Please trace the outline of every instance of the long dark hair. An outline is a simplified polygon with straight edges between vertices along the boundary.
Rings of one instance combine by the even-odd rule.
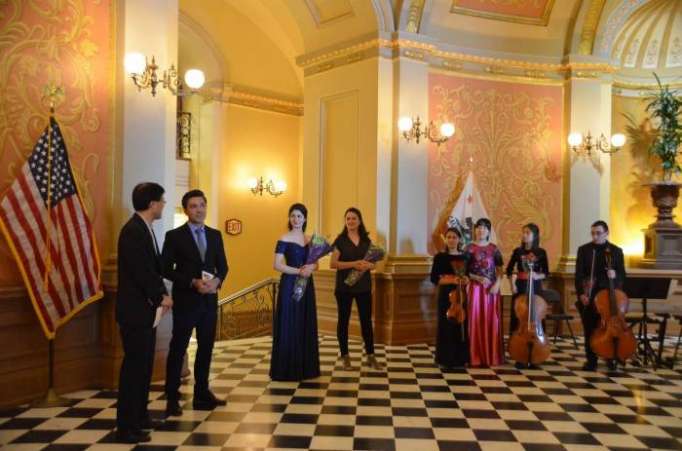
[[[461,251],[463,247],[462,239],[462,235],[459,229],[454,227],[449,227],[445,232],[443,236],[446,237],[448,233],[453,232],[458,238],[457,251]],[[446,239],[445,241],[444,252],[448,254],[449,250]]]
[[[307,224],[307,216],[308,212],[306,206],[301,203],[294,203],[289,209],[288,213],[288,217],[290,217],[293,211],[297,210],[301,212],[304,217],[306,221],[304,223],[302,227],[302,231],[305,232]],[[292,230],[293,228],[291,224],[290,220],[289,218],[287,224],[288,230]]]
[[[344,214],[344,227],[341,233],[338,235],[339,237],[344,236],[348,237],[348,232],[347,227],[345,224],[345,219],[348,213],[353,213],[357,216],[359,220],[358,232],[361,241],[368,241],[370,240],[368,231],[366,229],[362,215],[359,209],[353,207],[349,207]]]
[[[524,224],[523,228],[528,228],[532,232],[533,236],[533,240],[531,245],[531,249],[535,249],[539,248],[540,244],[540,231],[538,226],[534,223],[529,223],[525,225]],[[521,243],[521,247],[525,249],[525,243],[522,238]]]

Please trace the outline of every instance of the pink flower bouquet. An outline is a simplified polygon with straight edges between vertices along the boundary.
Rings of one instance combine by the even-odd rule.
[[[333,249],[331,245],[321,236],[314,234],[308,244],[309,247],[308,256],[305,264],[307,265],[316,263],[319,259],[330,253]],[[292,297],[294,301],[299,301],[303,298],[308,282],[309,278],[298,276],[294,285],[294,289]]]
[[[385,255],[385,250],[379,246],[372,243],[363,259],[368,262],[373,263],[377,262],[383,259]],[[352,269],[351,271],[344,281],[345,285],[351,286],[355,285],[359,280],[363,274],[363,272],[355,269]]]

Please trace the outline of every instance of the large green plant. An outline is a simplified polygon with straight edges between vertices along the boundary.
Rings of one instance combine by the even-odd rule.
[[[650,149],[651,153],[659,157],[664,175],[664,180],[669,181],[673,175],[682,172],[682,169],[678,163],[677,158],[682,140],[682,127],[680,123],[680,115],[682,111],[682,102],[677,92],[671,91],[668,85],[663,85],[655,72],[654,74],[659,87],[658,93],[648,105],[646,109],[654,120],[653,122],[658,124],[656,137]]]

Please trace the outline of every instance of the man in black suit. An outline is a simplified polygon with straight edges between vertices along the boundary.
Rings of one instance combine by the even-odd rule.
[[[609,279],[613,279],[615,288],[622,289],[626,276],[623,252],[621,248],[608,241],[609,228],[606,222],[600,220],[593,223],[591,227],[592,241],[579,247],[577,254],[575,277],[575,287],[578,298],[576,305],[581,315],[585,337],[585,344],[586,362],[582,369],[586,371],[595,371],[597,367],[598,357],[592,350],[590,344],[590,338],[593,332],[599,326],[600,317],[595,307],[594,298],[600,290],[609,288]],[[611,255],[612,269],[607,268],[607,255]],[[615,361],[607,361],[609,369],[615,369]]]
[[[140,183],[133,189],[132,199],[135,212],[121,230],[118,241],[118,286],[116,308],[116,318],[118,323],[124,354],[120,372],[117,411],[117,440],[127,443],[148,442],[151,438],[143,429],[151,429],[153,425],[147,410],[149,390],[153,366],[156,331],[154,324],[157,308],[161,306],[165,314],[172,306],[172,300],[166,291],[162,276],[160,255],[152,227],[153,221],[161,218],[165,202],[163,197],[164,189],[156,183]]]
[[[167,232],[162,254],[164,276],[173,281],[173,297],[175,301],[173,312],[173,331],[167,361],[165,392],[167,397],[166,416],[178,416],[182,414],[179,402],[179,390],[183,360],[192,332],[196,327],[197,350],[194,368],[195,384],[194,389],[193,408],[197,410],[211,410],[220,405],[226,405],[225,401],[219,399],[210,391],[208,381],[210,365],[216,330],[217,312],[217,292],[228,272],[228,267],[221,232],[205,225],[207,199],[201,190],[191,190],[182,197],[182,205],[185,213],[188,217],[188,222],[173,230]]]

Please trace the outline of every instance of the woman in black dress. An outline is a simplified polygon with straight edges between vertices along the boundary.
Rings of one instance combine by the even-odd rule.
[[[456,288],[455,267],[458,273],[465,274],[466,270],[467,256],[461,252],[461,235],[458,229],[450,228],[445,233],[446,246],[443,252],[439,252],[434,257],[431,273],[431,282],[438,286],[438,323],[435,362],[443,368],[462,367],[468,363],[469,358],[467,334],[467,323],[459,324],[447,318],[446,313],[450,306],[449,295],[452,290]],[[463,292],[466,296],[466,288]]]
[[[523,226],[522,231],[522,239],[521,246],[515,248],[506,269],[506,274],[510,281],[512,294],[512,300],[510,318],[510,328],[509,332],[510,336],[518,328],[518,320],[514,311],[516,298],[521,294],[526,294],[528,289],[529,271],[527,263],[529,261],[534,262],[533,289],[536,294],[541,295],[542,289],[542,282],[546,277],[549,271],[546,251],[540,247],[540,233],[539,228],[535,223],[530,223]],[[519,369],[525,368],[524,364],[518,362],[514,365]]]
[[[335,240],[331,260],[330,267],[337,270],[336,275],[335,294],[338,310],[337,336],[339,344],[343,368],[347,370],[352,368],[348,347],[348,329],[353,299],[355,299],[360,319],[362,333],[367,359],[367,365],[375,369],[382,368],[375,358],[374,349],[372,319],[372,299],[370,271],[375,265],[364,259],[371,244],[371,240],[363,222],[361,213],[358,209],[351,207],[345,213],[345,227]],[[346,278],[353,269],[363,272],[361,277],[354,285],[349,286],[344,282]]]
[[[306,226],[307,210],[303,204],[293,204],[289,210],[289,231],[278,240],[275,251],[274,269],[281,273],[276,309],[273,318],[273,337],[270,376],[275,381],[297,381],[319,377],[320,371],[315,295],[312,274],[317,268],[317,264],[305,265],[309,250],[309,244],[311,237],[304,234]],[[296,278],[300,276],[310,278],[303,296],[299,301],[292,299]]]

